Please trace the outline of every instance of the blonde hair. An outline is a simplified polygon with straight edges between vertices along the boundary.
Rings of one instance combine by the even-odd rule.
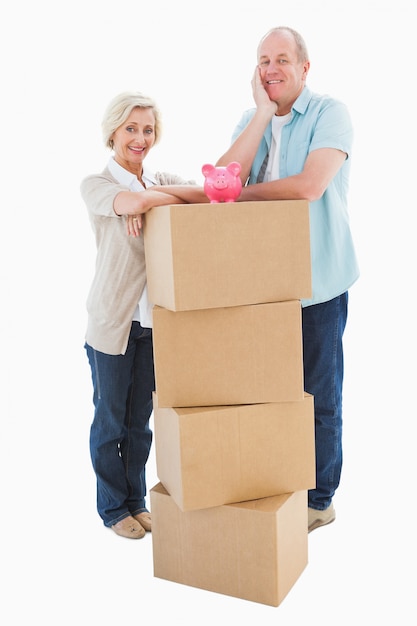
[[[155,119],[155,145],[160,139],[162,127],[161,118],[161,114],[154,100],[139,92],[127,91],[121,93],[113,98],[107,107],[102,120],[102,133],[105,146],[112,149],[113,145],[112,135],[128,118],[131,112],[135,107],[152,109]]]

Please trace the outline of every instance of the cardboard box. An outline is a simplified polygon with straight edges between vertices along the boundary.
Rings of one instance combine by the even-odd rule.
[[[307,504],[307,492],[299,492],[196,511],[182,512],[160,482],[150,492],[152,515],[152,537],[154,576],[160,578],[222,594],[278,607],[308,564]]]
[[[181,510],[194,510],[315,488],[314,404],[312,395],[305,394],[304,401],[232,406],[188,408],[159,408],[156,394],[154,394],[154,427],[157,476]]]
[[[155,306],[153,310],[153,338],[156,390],[160,407],[174,407],[243,404],[294,401],[302,400],[304,396],[304,385],[302,351],[301,305],[299,301],[284,302],[215,309],[175,312]]]
[[[215,308],[307,298],[311,298],[311,273],[309,215],[309,203],[304,200],[248,202],[210,204],[174,205],[155,207],[145,215],[144,234],[148,291],[150,302],[173,311]]]

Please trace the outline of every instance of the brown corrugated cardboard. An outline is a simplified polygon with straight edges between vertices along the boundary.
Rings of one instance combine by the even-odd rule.
[[[311,273],[309,215],[309,206],[306,200],[185,205],[172,205],[156,207],[146,214],[144,233],[148,292],[150,301],[159,306],[175,311],[225,307],[307,298],[311,297]]]
[[[153,335],[156,390],[160,407],[177,407],[264,403],[302,400],[304,396],[301,321],[301,305],[299,301],[283,302],[214,309],[174,312],[156,305],[153,310]]]
[[[182,511],[193,510],[315,488],[314,401],[312,395],[306,394],[304,401],[216,407],[159,408],[156,394],[154,394],[154,424],[156,465],[158,478]]]
[[[203,510],[182,512],[160,482],[150,492],[152,515],[152,533],[154,576],[175,582],[243,599],[278,607],[306,567],[308,560],[307,507],[307,492],[303,491],[240,503],[235,503]]]

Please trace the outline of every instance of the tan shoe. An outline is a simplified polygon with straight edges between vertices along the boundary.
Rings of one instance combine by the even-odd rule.
[[[133,516],[135,520],[137,520],[143,528],[146,531],[150,532],[152,523],[151,522],[151,514],[148,512],[143,512]]]
[[[324,510],[318,510],[308,507],[308,531],[309,533],[319,527],[329,524],[334,521],[336,516],[333,504],[331,504],[328,508]]]
[[[139,539],[145,536],[145,531],[141,524],[136,521],[132,516],[128,516],[111,527],[114,532],[118,535],[127,538],[135,539]]]

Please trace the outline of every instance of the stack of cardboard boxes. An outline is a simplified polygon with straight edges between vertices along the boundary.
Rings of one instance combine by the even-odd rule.
[[[315,486],[314,420],[313,397],[304,392],[300,299],[311,297],[309,210],[306,200],[163,206],[154,208],[147,215],[144,233],[149,299],[154,303],[153,330],[156,389],[154,396],[154,426],[156,465],[159,482],[150,490],[154,572],[155,577],[278,607],[307,564],[307,490]]]

